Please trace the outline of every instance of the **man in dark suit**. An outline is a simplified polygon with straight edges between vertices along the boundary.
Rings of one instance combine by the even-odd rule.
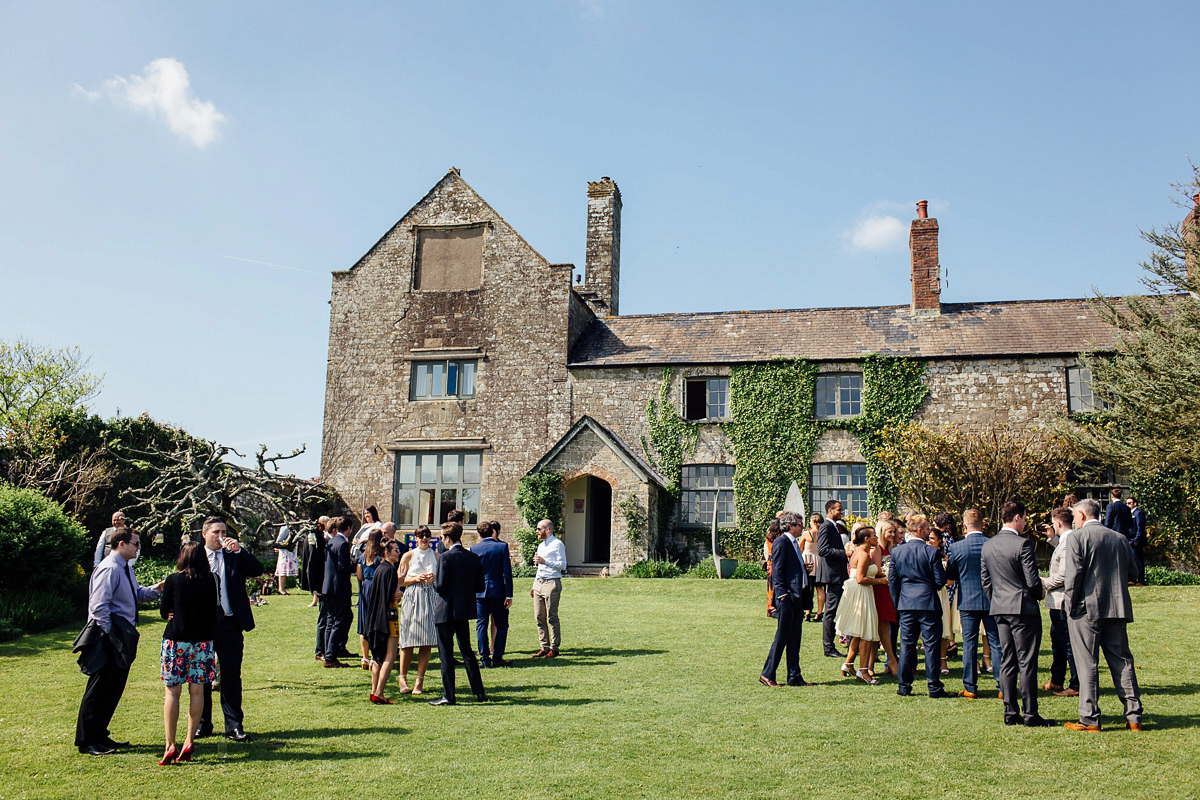
[[[1105,515],[1104,525],[1120,534],[1128,540],[1132,538],[1133,522],[1131,511],[1122,500],[1122,490],[1114,487],[1110,492],[1110,500]]]
[[[1000,648],[995,623],[989,612],[989,602],[982,585],[981,570],[981,551],[987,539],[982,532],[982,515],[978,509],[969,509],[963,513],[964,538],[949,545],[947,563],[947,580],[958,582],[958,602],[963,638],[963,662],[962,677],[964,689],[960,696],[972,699],[977,698],[979,665],[977,659],[980,630],[984,630],[993,654],[999,654]]]
[[[326,547],[328,536],[327,530],[332,526],[329,517],[323,515],[318,519],[315,532],[309,534],[309,554],[302,567],[303,571],[308,577],[308,584],[313,593],[313,604],[318,606],[315,652],[316,661],[324,661],[326,619],[325,608],[320,602],[323,595],[324,572],[327,555]]]
[[[219,665],[221,703],[225,724],[225,738],[237,741],[248,740],[243,724],[241,669],[244,649],[244,633],[253,630],[255,625],[246,590],[246,579],[260,576],[265,572],[262,564],[234,538],[227,535],[227,528],[222,518],[213,516],[204,521],[202,533],[210,568],[217,585],[218,605],[213,642]],[[203,712],[195,736],[199,738],[212,734],[212,684],[205,684]]]
[[[792,512],[785,512],[778,522],[783,533],[774,540],[771,555],[771,575],[773,596],[777,612],[777,630],[759,679],[762,684],[771,687],[779,686],[776,680],[778,666],[786,651],[787,684],[793,686],[808,685],[800,672],[799,657],[804,613],[802,608],[804,591],[808,584],[808,578],[797,537],[803,534],[805,527],[803,518]]]
[[[981,576],[984,590],[989,600],[990,612],[996,622],[1001,648],[1001,659],[997,677],[1004,704],[1004,721],[1006,725],[1023,724],[1032,728],[1055,724],[1038,714],[1037,660],[1042,630],[1039,602],[1045,593],[1037,568],[1033,541],[1021,536],[1025,526],[1026,509],[1019,500],[1010,500],[1001,507],[1002,530],[985,543],[981,552]],[[1018,672],[1021,707],[1017,706]]]
[[[1132,496],[1125,501],[1131,512],[1132,530],[1130,537],[1130,542],[1133,550],[1134,564],[1134,570],[1130,577],[1134,585],[1145,585],[1145,572],[1144,549],[1147,542],[1146,519],[1144,510],[1140,508],[1137,499]]]
[[[823,620],[823,648],[825,657],[845,658],[845,654],[837,651],[835,635],[836,613],[843,591],[844,581],[848,579],[848,565],[845,548],[837,522],[843,515],[843,506],[838,500],[830,500],[825,503],[825,521],[817,531],[817,555],[814,572],[814,582],[825,586],[825,605]]]
[[[909,516],[906,541],[891,551],[891,562],[888,574],[888,587],[899,616],[898,695],[911,696],[916,664],[918,634],[924,643],[927,686],[930,698],[953,697],[944,688],[940,678],[939,654],[942,634],[941,605],[937,592],[947,583],[939,549],[927,543],[930,530],[927,518],[919,513]]]
[[[1074,506],[1075,532],[1066,544],[1064,594],[1068,617],[1068,629],[1079,675],[1079,722],[1067,722],[1064,727],[1078,731],[1100,732],[1100,715],[1098,705],[1098,653],[1103,649],[1117,694],[1123,704],[1127,729],[1141,731],[1142,711],[1133,658],[1129,649],[1126,627],[1133,618],[1131,601],[1127,587],[1133,560],[1127,542],[1096,520],[1099,510],[1095,500],[1084,500]]]
[[[513,596],[512,568],[508,545],[498,538],[499,530],[492,527],[498,523],[480,522],[477,529],[481,541],[470,549],[480,558],[484,577],[484,590],[476,596],[477,615],[476,632],[480,660],[483,667],[510,667],[513,662],[503,659],[509,624],[508,618]],[[495,621],[495,636],[489,647],[489,621]]]
[[[438,638],[438,651],[443,689],[442,697],[429,703],[434,706],[456,705],[454,645],[456,639],[471,689],[477,700],[482,702],[487,700],[481,677],[479,664],[470,642],[469,621],[476,618],[476,595],[484,589],[484,572],[479,557],[461,545],[462,528],[460,524],[447,522],[442,525],[442,542],[445,550],[441,557],[433,587],[443,602],[436,604],[434,617]]]
[[[354,566],[350,556],[349,532],[353,530],[354,522],[349,516],[342,516],[331,521],[335,533],[327,543],[324,575],[322,585],[319,615],[324,621],[323,647],[324,667],[329,668],[348,667],[340,658],[353,656],[346,648],[352,619],[351,602],[351,576]]]

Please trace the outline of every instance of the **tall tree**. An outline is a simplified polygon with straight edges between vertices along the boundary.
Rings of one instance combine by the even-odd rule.
[[[1097,297],[1101,317],[1114,329],[1113,349],[1082,356],[1081,363],[1091,370],[1093,392],[1108,406],[1104,410],[1072,420],[1064,428],[1068,435],[1103,462],[1136,470],[1176,467],[1186,470],[1200,467],[1200,251],[1200,169],[1194,165],[1192,182],[1175,186],[1184,199],[1179,204],[1189,210],[1182,223],[1142,232],[1142,238],[1153,247],[1149,258],[1141,263],[1148,294],[1117,298]]]

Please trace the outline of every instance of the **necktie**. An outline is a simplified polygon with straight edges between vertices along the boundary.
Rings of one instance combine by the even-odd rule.
[[[137,605],[137,594],[134,587],[131,569],[127,562],[125,565],[125,573],[130,590],[133,597],[134,608],[133,615],[133,623],[136,628],[137,625],[138,618]]]
[[[210,558],[210,567],[216,584],[217,606],[221,610],[222,616],[224,613],[221,597],[221,588],[222,580],[220,566],[216,554]]]

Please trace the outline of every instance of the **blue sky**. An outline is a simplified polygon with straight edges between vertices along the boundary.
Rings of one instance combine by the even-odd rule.
[[[940,224],[945,302],[1134,293],[1146,248],[1137,231],[1182,220],[1169,184],[1189,178],[1188,158],[1200,159],[1200,106],[1194,99],[1196,3],[743,3],[567,0],[515,3],[66,3],[0,4],[0,270],[7,300],[0,337],[82,349],[105,384],[92,406],[102,415],[148,413],[203,436],[246,448],[310,446],[296,471],[316,475],[326,364],[330,271],[350,266],[453,165],[545,258],[583,265],[587,181],[612,176],[624,194],[621,309],[624,313],[901,304],[910,298],[906,236],[916,200],[927,199]]]

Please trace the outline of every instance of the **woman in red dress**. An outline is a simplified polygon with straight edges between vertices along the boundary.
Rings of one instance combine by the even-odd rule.
[[[879,620],[879,640],[883,647],[887,656],[884,672],[893,676],[898,675],[898,662],[894,647],[892,631],[898,622],[898,616],[890,592],[889,586],[885,584],[873,586],[874,597]],[[890,555],[890,550],[897,544],[896,537],[898,527],[893,519],[884,519],[879,522],[878,529],[879,545],[871,550],[871,558],[878,568],[880,576],[887,576],[883,566],[883,559]]]
[[[772,575],[771,558],[771,552],[774,541],[781,533],[777,516],[770,522],[764,545],[764,559],[767,576],[767,598],[766,602],[767,616],[771,618],[777,617],[777,612],[774,605],[774,600],[771,582]]]

